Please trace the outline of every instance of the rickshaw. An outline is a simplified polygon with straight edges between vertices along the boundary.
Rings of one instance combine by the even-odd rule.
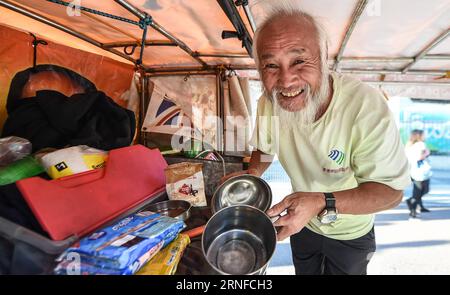
[[[222,175],[243,169],[251,150],[247,142],[251,133],[255,102],[260,92],[258,84],[259,78],[252,54],[252,41],[255,32],[266,12],[275,1],[265,0],[200,0],[196,1],[178,0],[0,0],[0,128],[7,118],[7,104],[11,81],[18,72],[26,70],[34,71],[44,65],[53,65],[34,79],[26,90],[32,93],[45,87],[53,87],[69,96],[77,91],[72,83],[67,84],[55,68],[68,69],[91,82],[119,105],[134,112],[136,120],[136,135],[132,142],[151,148],[159,148],[168,164],[184,161],[204,162],[206,194],[210,198]],[[318,0],[297,0],[307,12],[320,18],[329,34],[328,63],[332,70],[354,76],[381,90],[388,99],[397,96],[425,99],[449,99],[450,44],[449,37],[450,6],[447,0],[420,1],[350,0],[340,1]],[[0,234],[15,245],[11,273],[49,273],[54,257],[79,238],[74,236],[55,242],[2,218],[0,226]],[[218,155],[219,161],[208,161],[194,157],[205,151]],[[165,197],[159,193],[123,215]],[[210,218],[210,212],[199,210],[196,226]],[[174,146],[173,135],[180,136],[182,147],[187,145],[192,148],[180,154],[180,141]],[[201,272],[185,265],[179,270],[196,274]],[[192,255],[201,255],[191,248]]]

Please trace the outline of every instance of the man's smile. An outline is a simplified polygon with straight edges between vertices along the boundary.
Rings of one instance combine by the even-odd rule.
[[[298,99],[304,99],[306,94],[306,87],[301,87],[303,88],[299,88],[296,90],[283,90],[278,92],[278,97],[277,97],[280,101],[284,101],[286,104],[287,102],[291,103],[297,100]]]
[[[299,89],[295,91],[282,91],[280,92],[282,96],[286,97],[290,97],[291,98],[296,96],[304,92],[304,88],[300,88],[302,89]]]

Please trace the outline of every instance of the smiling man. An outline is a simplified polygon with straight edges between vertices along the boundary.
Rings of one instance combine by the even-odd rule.
[[[291,180],[293,192],[267,212],[270,216],[283,215],[276,223],[279,241],[290,237],[294,265],[297,274],[366,274],[368,263],[375,250],[374,213],[395,207],[401,202],[403,189],[410,183],[407,161],[395,122],[383,95],[379,91],[352,78],[329,71],[327,64],[327,51],[326,34],[314,18],[291,6],[282,6],[274,9],[262,23],[255,34],[254,43],[254,56],[264,88],[264,94],[258,101],[257,122],[251,143],[257,149],[252,154],[248,173],[261,176],[276,154]]]

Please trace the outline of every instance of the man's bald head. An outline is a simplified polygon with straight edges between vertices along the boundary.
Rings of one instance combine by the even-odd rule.
[[[272,7],[268,14],[258,27],[255,33],[253,41],[253,55],[258,71],[260,64],[260,58],[258,54],[258,50],[260,47],[260,40],[261,38],[267,30],[274,31],[278,30],[283,31],[290,30],[295,30],[299,33],[304,33],[308,34],[316,41],[319,48],[319,52],[322,65],[327,65],[328,52],[327,35],[321,24],[311,15],[302,11],[297,7],[293,5],[287,5],[283,5]]]

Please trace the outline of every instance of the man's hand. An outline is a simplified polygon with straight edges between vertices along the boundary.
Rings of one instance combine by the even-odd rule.
[[[287,196],[279,203],[274,206],[266,212],[271,218],[280,214],[284,211],[288,213],[279,218],[273,225],[282,228],[278,230],[277,239],[280,241],[300,231],[311,219],[319,214],[325,207],[325,199],[323,193],[311,193],[297,192]]]
[[[259,172],[255,169],[247,169],[249,170],[236,171],[238,172],[231,173],[226,175],[221,178],[220,182],[221,184],[227,180],[228,179],[232,177],[245,174],[249,174],[257,176],[259,176],[258,173]]]

